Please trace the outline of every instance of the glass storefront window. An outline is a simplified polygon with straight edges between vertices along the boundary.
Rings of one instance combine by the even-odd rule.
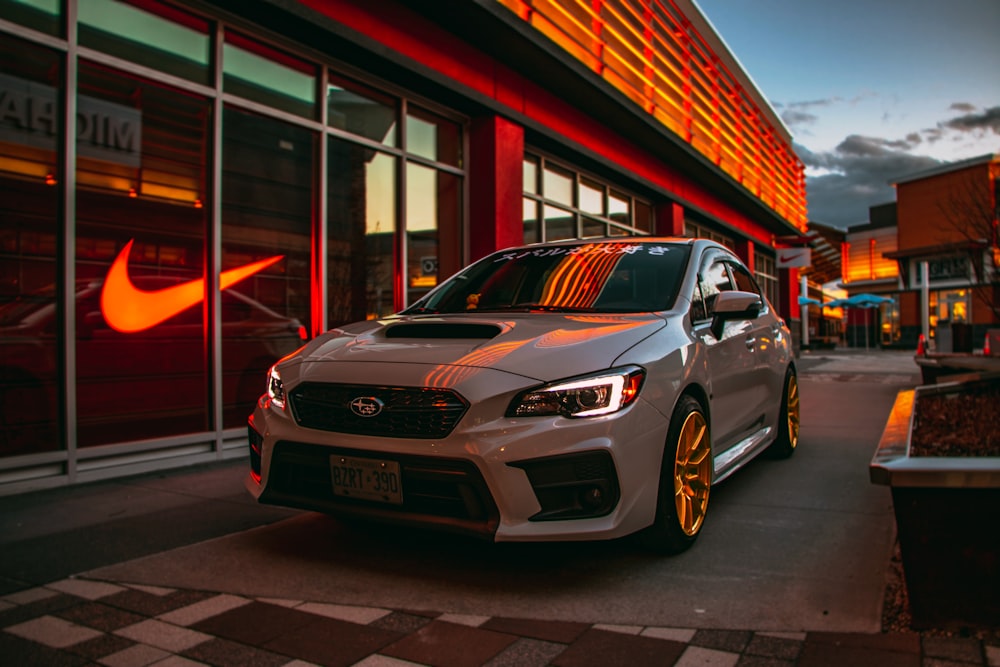
[[[540,226],[538,210],[539,204],[533,199],[525,197],[522,201],[523,235],[523,239],[524,243],[535,243],[541,241],[540,232],[541,226]]]
[[[523,188],[526,193],[539,194],[538,181],[538,159],[527,155],[523,162]]]
[[[86,0],[78,3],[78,27],[80,44],[155,69],[202,84],[210,83],[210,53],[209,22],[170,6],[150,0],[145,1],[139,6],[117,0]]]
[[[202,431],[210,427],[206,388],[209,384],[206,334],[205,241],[208,228],[207,209],[200,203],[205,191],[211,121],[210,103],[205,99],[82,61],[79,69],[76,210],[76,368],[77,444],[83,447]]]
[[[460,268],[461,179],[455,175],[410,162],[407,166],[406,223],[406,252],[407,264],[404,270],[407,293],[407,304],[416,300],[436,285],[440,279],[449,276]]]
[[[572,212],[549,205],[544,205],[544,241],[551,241],[578,238],[575,221],[575,217]]]
[[[328,143],[328,234],[327,305],[328,327],[385,316],[395,311],[394,272],[398,158],[351,142],[331,138]]]
[[[543,193],[546,198],[554,202],[568,206],[573,206],[574,202],[573,194],[574,188],[574,180],[573,175],[569,172],[550,165],[546,165],[543,174]]]
[[[242,309],[229,314],[223,302],[222,361],[223,428],[242,427],[262,391],[267,367],[301,345],[300,326],[311,331],[311,284],[310,277],[317,143],[317,135],[308,129],[226,106],[223,117],[222,240],[222,272],[248,267],[261,267],[231,289]]]
[[[55,36],[62,36],[62,0],[0,0],[0,17],[13,22],[44,33]]]
[[[223,49],[223,87],[225,92],[270,106],[309,119],[317,119],[316,98],[316,66],[233,32],[227,32]]]
[[[406,149],[408,153],[430,160],[453,166],[462,166],[462,138],[460,125],[412,105],[406,115]]]
[[[394,98],[368,89],[358,84],[331,76],[327,91],[328,124],[332,127],[393,147],[397,145],[398,101]]]
[[[61,447],[60,392],[64,372],[59,361],[62,320],[59,277],[59,202],[57,146],[61,136],[54,106],[56,101],[61,57],[54,52],[0,34],[0,98],[4,100],[4,112],[0,117],[0,457],[52,451]],[[46,109],[44,114],[29,113],[31,109]]]

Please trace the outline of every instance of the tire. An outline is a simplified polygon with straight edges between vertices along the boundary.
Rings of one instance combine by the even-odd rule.
[[[713,472],[710,432],[702,405],[691,396],[684,396],[673,411],[661,467],[656,516],[653,524],[639,534],[640,541],[646,548],[664,555],[678,554],[690,548],[698,537],[705,519]]]
[[[778,425],[778,434],[776,439],[767,450],[767,454],[770,458],[783,459],[789,458],[796,450],[799,438],[800,410],[797,377],[793,369],[789,368],[786,373]]]

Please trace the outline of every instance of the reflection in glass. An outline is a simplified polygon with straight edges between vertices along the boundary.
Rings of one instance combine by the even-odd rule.
[[[581,179],[579,187],[579,207],[581,211],[598,215],[604,215],[603,189],[599,184],[590,182],[585,179]]]
[[[522,200],[523,236],[524,243],[535,243],[541,241],[538,206],[540,206],[535,200],[525,197]]]
[[[566,171],[547,164],[544,170],[543,181],[543,193],[545,198],[552,201],[569,206],[572,206],[574,202],[573,194],[574,188],[574,179],[572,174]]]
[[[329,139],[328,197],[328,262],[327,281],[328,327],[389,315],[396,310],[393,274],[396,220],[396,172],[397,158],[348,141]]]
[[[207,100],[81,61],[77,104],[89,121],[117,131],[88,135],[88,123],[78,125],[80,145],[76,167],[76,374],[77,444],[82,447],[203,431],[211,426],[204,388],[209,385],[205,317],[205,241],[208,225],[206,208],[197,206],[198,194],[204,192],[210,128],[210,105]],[[174,301],[164,290],[188,283],[202,284],[200,299]],[[111,326],[128,312],[140,312],[146,322],[127,332]],[[103,295],[114,264],[128,273],[121,290]]]
[[[552,206],[546,205],[544,208],[544,217],[545,241],[559,240],[577,238],[577,234],[575,220],[575,216],[569,211]]]
[[[407,167],[406,222],[406,249],[407,265],[404,272],[407,289],[407,303],[411,303],[437,284],[439,279],[449,276],[460,268],[457,262],[461,256],[459,227],[461,211],[460,177],[413,163],[408,163]]]
[[[24,127],[11,116],[0,117],[0,457],[35,453],[60,449],[62,445],[59,403],[62,372],[58,351],[62,343],[57,264],[58,212],[57,176],[60,172],[56,150],[58,138],[56,124]],[[0,99],[43,102],[54,101],[60,70],[58,54],[0,34],[0,61],[5,65],[0,80]]]
[[[0,0],[0,17],[13,22],[53,36],[62,36],[61,5],[61,0]]]
[[[397,101],[393,98],[345,81],[328,84],[327,93],[328,123],[332,127],[394,147],[397,141]]]
[[[224,91],[308,118],[316,118],[316,67],[277,50],[228,31],[223,49]]]
[[[239,283],[233,290],[253,301],[252,307],[238,309],[230,327],[223,325],[222,345],[224,428],[245,426],[246,419],[263,388],[263,379],[270,364],[299,346],[298,327],[310,328],[311,300],[310,265],[316,135],[304,128],[226,107],[223,118],[222,267],[223,272],[280,254],[280,261]],[[223,318],[227,317],[224,303]]]
[[[406,119],[406,151],[420,157],[454,166],[461,166],[461,130],[458,124],[416,107],[410,107]]]
[[[529,156],[523,160],[523,188],[526,193],[538,194],[538,163],[537,158]]]
[[[143,8],[115,0],[86,0],[78,3],[79,40],[81,44],[128,60],[200,83],[209,83],[210,42],[207,21],[152,0],[143,3]]]

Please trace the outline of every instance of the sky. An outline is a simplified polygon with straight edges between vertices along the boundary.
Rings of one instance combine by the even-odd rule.
[[[893,181],[943,164],[1000,152],[1000,0],[694,0],[791,133],[796,152],[806,166],[808,220],[840,228],[868,223],[869,207],[895,201]]]

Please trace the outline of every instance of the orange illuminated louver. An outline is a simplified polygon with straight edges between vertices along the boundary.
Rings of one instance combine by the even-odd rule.
[[[497,0],[507,8],[597,74],[741,184],[782,217],[804,230],[807,222],[804,165],[748,91],[739,82],[673,0]]]

